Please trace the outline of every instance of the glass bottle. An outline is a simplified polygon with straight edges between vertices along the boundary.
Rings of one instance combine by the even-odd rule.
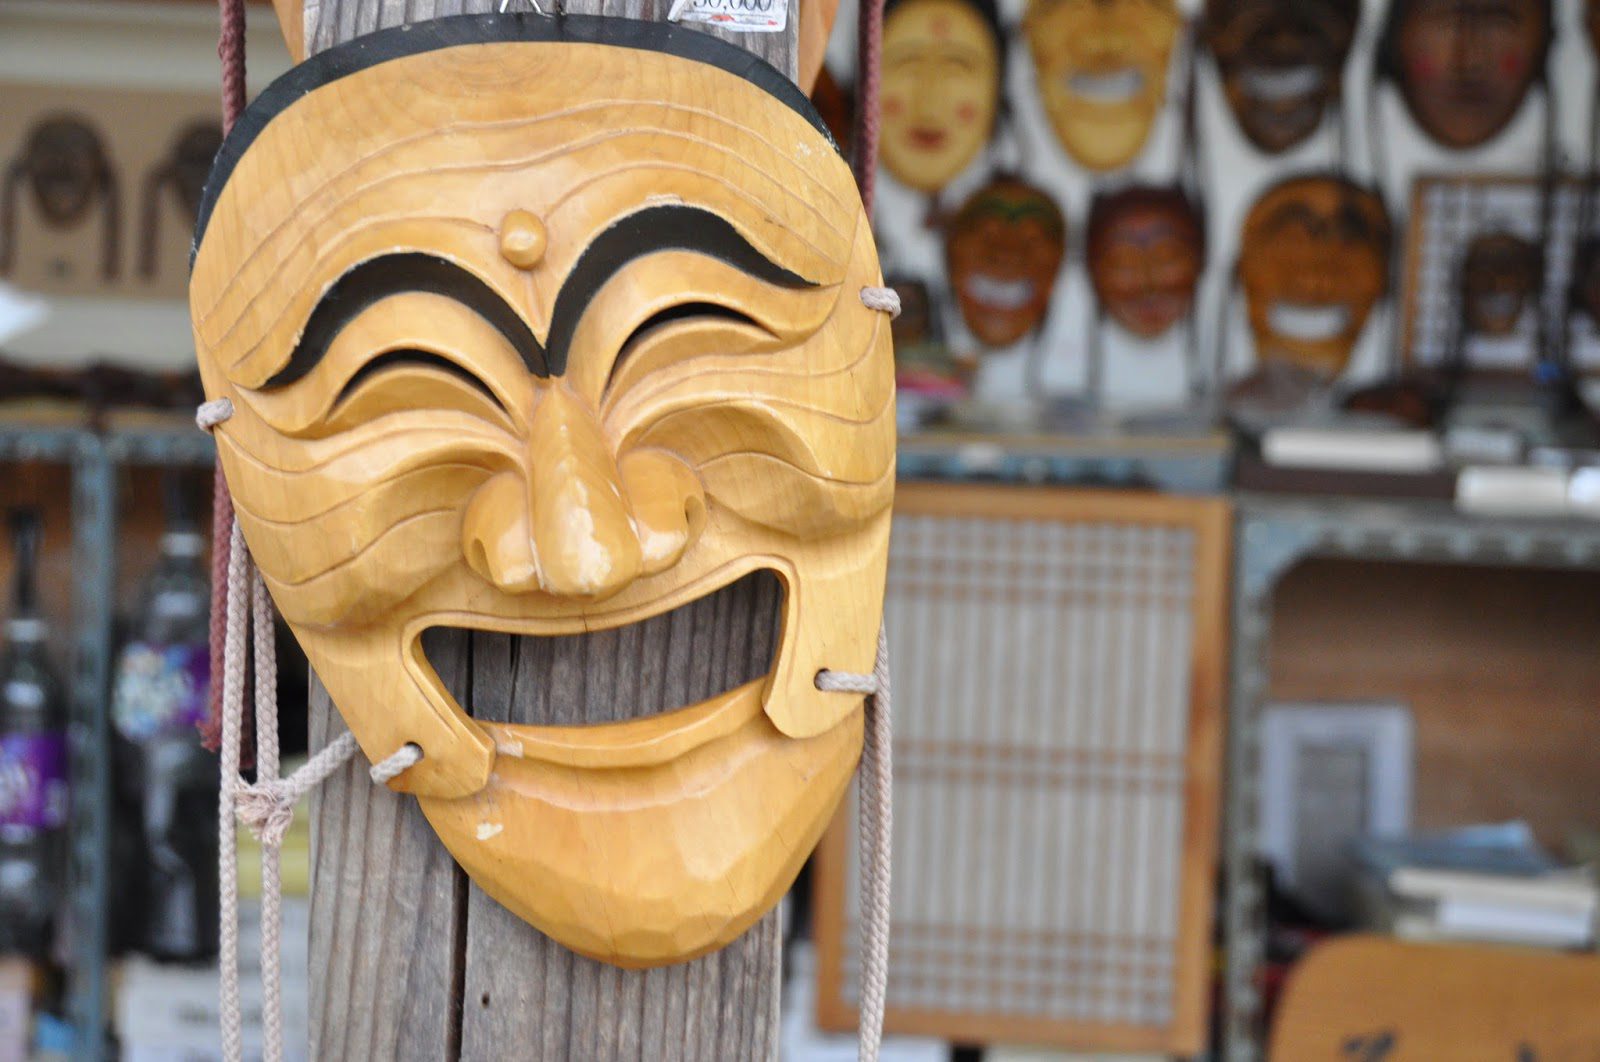
[[[63,888],[69,798],[66,699],[47,652],[48,628],[41,613],[37,593],[41,522],[36,510],[15,510],[10,520],[16,562],[11,613],[3,628],[4,651],[0,656],[0,952],[27,955],[44,962],[49,960]]]
[[[170,961],[200,961],[215,955],[218,939],[216,810],[219,784],[216,758],[201,746],[197,725],[205,717],[210,679],[208,644],[209,580],[203,561],[204,540],[191,518],[176,475],[166,483],[167,525],[161,538],[157,564],[144,585],[117,662],[112,702],[113,723],[122,741],[129,787],[137,796],[143,847],[143,926],[134,943],[155,958]]]

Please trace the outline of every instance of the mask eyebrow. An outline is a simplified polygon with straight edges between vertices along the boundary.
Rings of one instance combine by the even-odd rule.
[[[538,376],[550,375],[544,349],[526,322],[490,286],[469,271],[445,259],[416,251],[386,255],[363,263],[349,270],[329,289],[312,314],[285,366],[259,387],[265,391],[285,387],[305,377],[319,364],[336,338],[355,317],[380,300],[391,295],[418,292],[441,295],[465,305],[498,330],[517,351],[530,372]]]
[[[582,253],[564,281],[553,307],[546,355],[551,373],[559,375],[565,372],[570,345],[584,313],[601,287],[632,261],[660,251],[681,250],[713,257],[759,280],[793,290],[819,286],[766,257],[723,217],[701,208],[676,205],[649,207],[619,219],[599,234]]]

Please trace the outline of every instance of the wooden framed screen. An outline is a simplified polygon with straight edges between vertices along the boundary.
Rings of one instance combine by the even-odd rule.
[[[887,1028],[970,1043],[1015,1042],[1188,1054],[1204,1046],[1218,827],[1230,513],[1223,500],[1047,488],[905,484],[897,497],[886,608],[895,686],[893,902]],[[819,1023],[827,1029],[856,1027],[858,915],[853,803],[842,810],[821,847],[818,880]]]

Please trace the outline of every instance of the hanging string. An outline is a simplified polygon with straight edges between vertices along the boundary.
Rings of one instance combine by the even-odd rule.
[[[864,209],[870,218],[874,205],[879,135],[879,117],[878,99],[880,90],[883,17],[884,0],[860,0],[858,12],[858,44],[855,127],[853,133],[853,167]]]

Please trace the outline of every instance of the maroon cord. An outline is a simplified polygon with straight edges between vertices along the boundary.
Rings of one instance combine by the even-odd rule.
[[[884,0],[860,0],[858,14],[858,52],[853,167],[865,210],[870,218],[874,200],[879,134],[878,97],[879,93]]]
[[[209,645],[211,684],[207,717],[201,727],[205,747],[214,750],[220,748],[223,653],[228,602],[228,577],[234,509],[228,487],[219,458],[214,473],[212,540],[211,601],[209,624]],[[243,111],[247,103],[244,0],[220,0],[220,36],[218,50],[221,67],[222,128],[225,135],[230,131]],[[246,723],[251,712],[247,688]],[[244,725],[242,734],[253,734],[253,727]]]

